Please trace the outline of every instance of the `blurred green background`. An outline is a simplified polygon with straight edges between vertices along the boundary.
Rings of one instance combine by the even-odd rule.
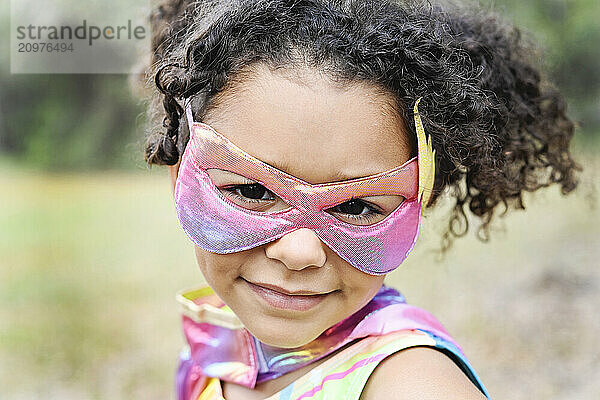
[[[202,283],[190,243],[177,224],[166,168],[146,169],[143,159],[144,103],[132,94],[126,75],[13,75],[9,74],[7,10],[1,11],[0,32],[4,38],[0,58],[0,399],[87,399],[174,398],[173,377],[182,340],[174,294],[179,289]],[[471,236],[459,240],[440,262],[435,256],[448,208],[443,204],[425,220],[422,238],[405,264],[389,276],[388,283],[400,289],[411,303],[427,308],[442,321],[460,343],[495,399],[600,399],[600,348],[598,344],[600,295],[600,233],[595,184],[600,160],[600,2],[596,0],[495,0],[494,8],[530,32],[545,50],[547,71],[568,98],[570,116],[579,123],[573,151],[584,168],[580,189],[564,199],[555,187],[526,197],[527,212],[516,212],[496,222],[490,243],[481,243]]]

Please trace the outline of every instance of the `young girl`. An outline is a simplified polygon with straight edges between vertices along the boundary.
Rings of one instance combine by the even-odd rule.
[[[182,352],[176,382],[179,400],[249,399],[484,399],[489,395],[460,348],[431,313],[407,304],[398,291],[383,284],[386,274],[398,267],[410,252],[418,236],[421,215],[447,188],[456,201],[448,234],[462,235],[452,227],[466,220],[465,207],[482,220],[484,233],[499,205],[522,209],[521,194],[557,182],[565,194],[575,188],[575,163],[568,152],[573,129],[560,94],[544,84],[519,31],[506,26],[491,14],[437,6],[424,1],[364,0],[266,0],[202,1],[172,0],[159,5],[152,14],[153,42],[152,74],[156,88],[154,114],[163,122],[147,141],[147,163],[169,165],[178,219],[195,246],[197,260],[208,286],[179,292],[187,347]]]

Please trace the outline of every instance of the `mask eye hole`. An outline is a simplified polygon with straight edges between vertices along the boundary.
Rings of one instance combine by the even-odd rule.
[[[215,168],[211,168],[206,170],[215,188],[228,200],[237,206],[250,211],[269,213],[280,211],[292,207],[263,185],[244,176],[225,170]]]

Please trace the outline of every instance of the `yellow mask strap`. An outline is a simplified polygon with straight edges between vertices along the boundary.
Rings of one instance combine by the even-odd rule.
[[[427,137],[426,136],[418,110],[418,105],[421,99],[419,97],[414,106],[414,118],[417,135],[418,156],[419,182],[418,197],[423,207],[426,207],[432,195],[435,175],[435,151],[432,149],[431,136]]]

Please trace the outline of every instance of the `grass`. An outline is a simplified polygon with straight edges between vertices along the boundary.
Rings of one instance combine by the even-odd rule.
[[[0,338],[0,392],[29,398],[42,394],[51,398],[64,398],[68,392],[75,398],[131,398],[133,394],[153,398],[169,398],[177,353],[182,342],[174,293],[181,287],[202,279],[195,267],[192,248],[178,227],[172,207],[167,175],[158,171],[134,174],[52,175],[11,169],[2,171],[1,185],[10,196],[3,196],[3,206],[0,212],[0,312],[5,323]]]
[[[202,282],[188,239],[178,226],[166,169],[88,174],[50,174],[26,169],[0,159],[0,185],[3,189],[0,212],[0,316],[3,322],[0,334],[0,391],[3,399],[89,399],[174,398],[173,381],[179,349],[183,343],[174,292]],[[600,373],[597,342],[600,275],[598,269],[600,229],[593,182],[599,161],[589,157],[581,189],[564,199],[555,187],[526,198],[528,209],[498,220],[489,243],[482,243],[470,236],[458,240],[442,261],[436,261],[435,252],[439,247],[439,233],[444,223],[444,207],[425,217],[421,239],[404,265],[389,275],[387,282],[403,291],[409,302],[426,308],[439,318],[462,346],[494,398],[529,399],[569,399],[600,397]]]

